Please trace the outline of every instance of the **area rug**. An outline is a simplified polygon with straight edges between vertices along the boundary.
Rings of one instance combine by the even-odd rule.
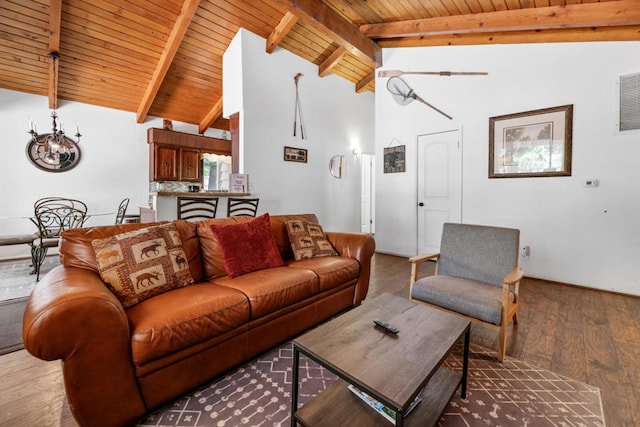
[[[0,355],[19,350],[23,348],[22,337],[22,320],[27,298],[25,297],[15,299],[0,301]]]
[[[471,345],[467,399],[461,400],[459,390],[445,410],[439,422],[439,426],[605,426],[599,389],[510,358],[502,365],[495,360],[495,352]],[[292,343],[288,342],[227,375],[155,412],[139,422],[137,426],[162,426],[185,427],[210,426],[220,427],[243,426],[290,426],[290,414],[292,363]],[[300,406],[330,385],[337,377],[311,360],[301,356],[300,365]],[[461,370],[459,348],[445,362],[450,369]]]
[[[0,300],[9,300],[29,296],[36,283],[36,276],[30,272],[34,269],[31,265],[31,259],[20,259],[18,260],[10,260],[0,261]],[[50,270],[60,264],[58,255],[51,255],[46,257],[41,266],[40,278],[44,277]]]

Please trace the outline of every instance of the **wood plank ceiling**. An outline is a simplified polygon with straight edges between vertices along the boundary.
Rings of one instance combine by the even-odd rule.
[[[353,83],[356,91],[375,91],[374,70],[381,66],[381,47],[396,47],[477,44],[640,40],[640,0],[256,0],[1,0],[0,5],[0,88],[47,96],[51,110],[57,108],[60,100],[69,100],[133,112],[140,123],[149,115],[198,125],[201,134],[209,127],[228,129],[228,122],[222,118],[222,55],[239,28],[243,27],[267,40],[266,52],[282,47],[317,65],[320,77],[332,73]]]

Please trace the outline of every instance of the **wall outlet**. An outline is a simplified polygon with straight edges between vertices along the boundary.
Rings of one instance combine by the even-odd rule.
[[[521,249],[520,257],[524,260],[528,260],[530,256],[530,246],[526,245],[528,246],[523,246]]]

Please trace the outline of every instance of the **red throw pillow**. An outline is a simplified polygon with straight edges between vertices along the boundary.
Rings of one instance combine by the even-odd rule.
[[[223,225],[211,225],[212,234],[218,239],[221,248],[227,275],[232,278],[254,271],[269,268],[285,266],[283,262],[271,231],[269,214],[266,213],[249,221],[240,223]]]

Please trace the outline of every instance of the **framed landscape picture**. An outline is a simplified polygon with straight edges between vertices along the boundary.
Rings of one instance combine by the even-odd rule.
[[[560,106],[494,117],[489,117],[489,178],[530,177],[565,176],[571,176],[572,121],[573,105]]]

